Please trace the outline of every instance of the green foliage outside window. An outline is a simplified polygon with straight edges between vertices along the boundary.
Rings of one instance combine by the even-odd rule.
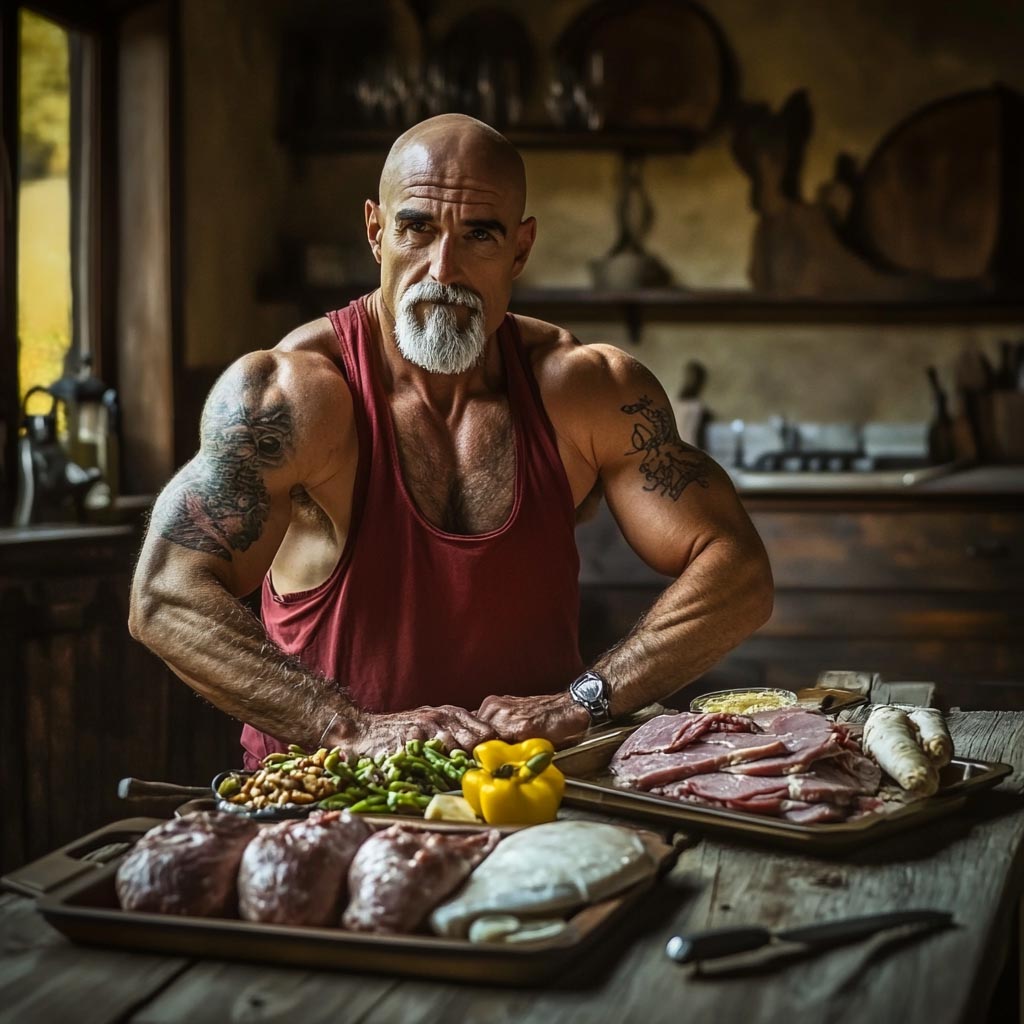
[[[61,376],[71,337],[71,275],[69,166],[70,136],[69,33],[54,23],[23,9],[20,20],[21,50],[19,105],[19,193],[18,284],[19,385],[22,398],[31,386],[50,384]]]

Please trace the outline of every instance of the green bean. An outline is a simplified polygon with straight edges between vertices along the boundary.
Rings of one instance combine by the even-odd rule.
[[[353,802],[353,798],[343,793],[338,793],[320,800],[317,806],[327,810],[348,808]]]
[[[354,813],[378,811],[383,810],[386,806],[386,799],[376,798],[365,798],[352,805],[349,809]]]
[[[336,747],[325,757],[323,766],[326,771],[336,774],[339,765],[344,764],[339,752]]]
[[[400,809],[407,808],[411,810],[418,811],[421,807],[426,805],[420,803],[420,798],[412,794],[396,794],[395,809]]]
[[[452,763],[450,759],[441,753],[437,752],[431,748],[425,748],[424,753],[425,759],[432,765],[446,772],[452,769]]]
[[[389,792],[394,792],[421,793],[420,786],[414,783],[400,780],[395,780],[390,782],[388,788]]]
[[[307,752],[300,746],[296,744],[290,744],[287,749],[291,753],[300,756],[308,756]]]
[[[423,742],[424,750],[431,749],[438,752],[443,752],[443,744],[441,740],[437,738],[434,738]]]
[[[269,754],[263,759],[262,763],[264,766],[277,765],[289,759],[288,754],[281,752],[275,752],[270,754]]]

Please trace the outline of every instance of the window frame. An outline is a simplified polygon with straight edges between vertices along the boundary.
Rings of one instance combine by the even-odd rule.
[[[100,126],[104,123],[100,72],[104,60],[102,22],[97,16],[83,17],[82,7],[48,0],[6,5],[0,18],[3,54],[2,96],[4,133],[3,204],[2,305],[4,315],[0,330],[0,378],[5,382],[0,397],[0,418],[5,423],[4,459],[5,476],[0,521],[10,522],[17,486],[17,448],[21,414],[19,369],[18,302],[18,264],[20,117],[18,97],[20,85],[20,16],[23,9],[47,18],[78,37],[70,40],[69,69],[71,110],[69,183],[71,193],[70,222],[72,322],[70,343],[64,370],[75,367],[82,352],[88,352],[98,375],[115,370],[102,342],[101,311],[104,305],[101,290],[103,238],[102,221],[105,161]]]
[[[91,98],[94,108],[86,164],[74,171],[89,179],[85,209],[72,214],[74,297],[84,288],[88,300],[74,307],[73,346],[82,316],[86,317],[94,372],[119,392],[124,417],[121,424],[121,494],[153,495],[194,450],[194,437],[183,438],[176,398],[189,390],[181,354],[183,252],[180,214],[183,207],[181,0],[100,0],[86,5],[77,0],[28,0],[0,4],[0,107],[3,113],[3,140],[11,170],[11,193],[5,198],[0,165],[0,222],[4,228],[0,255],[0,428],[6,427],[0,478],[0,530],[11,523],[16,499],[20,415],[17,334],[17,208],[19,45],[19,11],[24,8],[92,37]],[[151,83],[144,104],[123,108],[124,75],[155,44],[163,56],[162,79]],[[164,317],[156,330],[132,317],[146,302],[145,288],[158,279],[165,299]],[[122,245],[147,262],[149,281],[143,281],[119,259]],[[140,126],[147,132],[147,153],[159,166],[139,167],[130,143],[139,141]],[[159,208],[157,223],[138,224],[140,196],[147,214]],[[165,181],[162,192],[153,183],[154,177]],[[137,501],[124,506],[128,516]]]

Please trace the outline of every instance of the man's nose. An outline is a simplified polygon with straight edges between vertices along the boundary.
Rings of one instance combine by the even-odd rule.
[[[439,284],[453,284],[458,283],[459,265],[457,247],[451,238],[441,238],[435,244],[431,262],[431,277]]]

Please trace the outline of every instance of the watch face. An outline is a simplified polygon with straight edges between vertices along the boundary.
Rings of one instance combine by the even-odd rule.
[[[588,674],[582,677],[577,681],[575,689],[578,696],[583,700],[590,702],[598,702],[602,696],[603,686],[602,682],[598,676]]]

